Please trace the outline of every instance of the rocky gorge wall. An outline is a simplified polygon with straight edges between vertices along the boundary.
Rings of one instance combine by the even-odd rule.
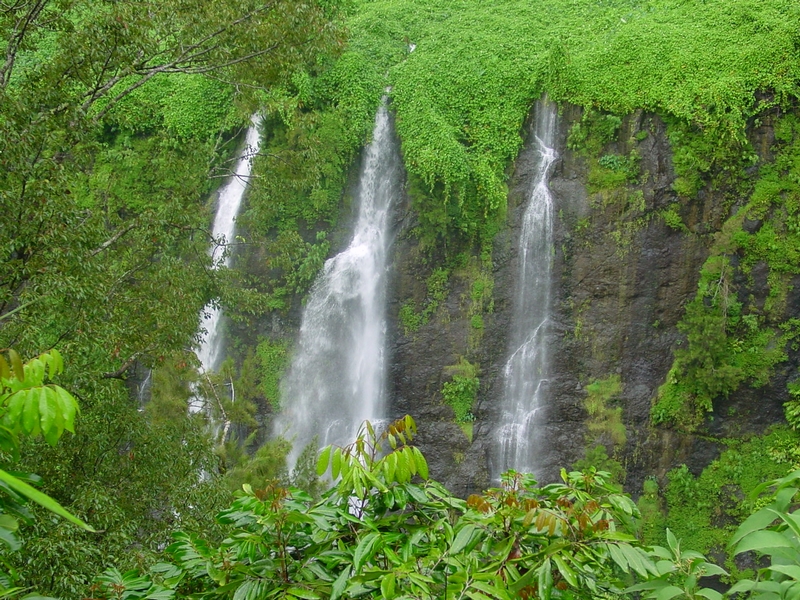
[[[560,467],[568,467],[585,456],[587,450],[600,446],[623,467],[625,488],[639,493],[646,475],[664,476],[667,471],[684,462],[695,475],[721,452],[720,439],[763,431],[768,425],[783,421],[782,405],[787,399],[786,380],[797,369],[797,353],[778,367],[769,384],[756,390],[745,385],[719,402],[701,427],[691,433],[651,424],[650,408],[673,363],[673,351],[686,341],[676,327],[697,291],[698,278],[715,236],[731,213],[728,190],[707,185],[690,201],[680,200],[673,188],[676,177],[666,125],[657,115],[638,112],[622,118],[613,137],[599,148],[601,154],[635,158],[639,173],[622,184],[598,182],[596,157],[570,140],[572,131],[587,121],[580,107],[564,106],[560,113],[556,149],[559,157],[550,182],[557,214],[554,236],[553,309],[550,342],[552,361],[542,471],[545,480],[555,480]],[[399,213],[390,296],[390,392],[392,416],[412,413],[419,425],[419,445],[430,461],[431,474],[462,495],[491,486],[489,465],[494,423],[503,389],[502,369],[507,357],[520,221],[531,186],[536,157],[529,139],[510,172],[507,225],[495,238],[491,265],[492,301],[479,301],[480,322],[476,328],[475,280],[481,273],[474,257],[451,268],[446,287],[432,300],[430,278],[437,266],[436,257],[426,256],[411,233],[415,218],[410,201]],[[480,384],[471,429],[455,422],[453,408],[443,401],[442,390],[464,360],[477,367]],[[774,139],[769,117],[748,132],[753,148],[766,161]],[[749,276],[739,275],[740,295],[755,299],[766,294],[764,270],[757,266]],[[429,318],[411,330],[401,314],[408,302],[431,307]],[[677,206],[683,223],[679,227],[664,215]],[[791,291],[786,311],[797,312],[797,292]]]

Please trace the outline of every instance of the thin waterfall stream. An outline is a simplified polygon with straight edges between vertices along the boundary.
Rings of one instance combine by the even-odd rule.
[[[238,215],[251,172],[253,157],[258,154],[260,141],[258,127],[260,119],[257,115],[252,117],[250,126],[247,131],[244,145],[231,178],[219,191],[218,203],[212,230],[213,238],[221,242],[223,248],[234,240],[235,228],[235,220]],[[223,346],[222,313],[219,307],[209,303],[202,311],[200,326],[204,332],[197,352],[203,372],[210,372],[217,368],[221,358]],[[224,255],[221,264],[226,267],[230,265],[231,256],[229,252]],[[217,244],[210,249],[212,256],[221,245]],[[190,409],[197,411],[201,408],[193,405]],[[215,269],[221,263],[215,262]]]
[[[343,445],[353,440],[363,420],[379,421],[385,417],[386,317],[387,256],[390,244],[390,211],[400,194],[401,162],[385,99],[377,113],[371,144],[367,146],[362,163],[357,196],[358,214],[351,240],[347,248],[326,262],[310,293],[303,315],[299,337],[291,365],[282,383],[282,412],[276,420],[274,432],[292,442],[293,448],[288,458],[289,465],[293,466],[302,450],[310,443]]]
[[[539,154],[528,203],[524,214],[519,241],[519,263],[514,300],[509,357],[504,368],[504,391],[500,418],[496,431],[496,456],[492,466],[492,476],[496,481],[504,471],[511,469],[521,472],[537,473],[537,451],[541,444],[540,433],[546,398],[549,370],[547,339],[549,326],[553,253],[553,198],[547,182],[557,155],[553,148],[556,129],[557,107],[545,98],[537,102],[535,124],[533,134]]]

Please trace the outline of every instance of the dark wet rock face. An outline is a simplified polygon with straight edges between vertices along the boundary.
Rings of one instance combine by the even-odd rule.
[[[626,488],[636,495],[647,475],[661,476],[683,462],[696,474],[721,452],[715,438],[761,431],[781,419],[786,380],[797,360],[780,367],[769,386],[756,390],[745,387],[718,404],[699,436],[650,425],[650,408],[659,386],[663,384],[673,361],[673,351],[684,339],[677,329],[685,304],[695,297],[700,269],[708,256],[713,234],[729,215],[722,207],[722,192],[705,190],[692,201],[679,204],[685,228],[669,228],[661,214],[679,200],[671,187],[675,179],[665,125],[656,115],[637,113],[624,117],[617,141],[605,147],[603,153],[626,155],[635,149],[640,157],[640,183],[626,186],[623,196],[589,192],[589,162],[583,154],[567,149],[567,132],[582,114],[577,107],[564,107],[560,118],[557,148],[559,157],[550,181],[556,208],[551,329],[549,336],[551,375],[548,386],[549,403],[544,415],[541,473],[546,481],[558,479],[559,467],[567,467],[584,456],[587,444],[602,443],[613,451],[609,438],[587,431],[586,385],[617,375],[622,386],[614,406],[621,406],[627,439],[614,453],[626,470]],[[414,217],[408,205],[394,250],[394,287],[390,294],[390,393],[393,416],[410,413],[418,420],[420,446],[430,461],[431,473],[461,495],[489,487],[494,429],[503,392],[502,370],[507,358],[520,222],[530,190],[536,156],[530,139],[519,155],[509,181],[508,227],[497,235],[493,252],[494,312],[484,315],[484,332],[477,348],[470,346],[470,325],[467,314],[468,283],[451,277],[448,298],[426,325],[407,335],[397,318],[401,305],[410,298],[422,301],[432,261],[423,261],[414,238],[407,235]],[[453,410],[441,401],[442,384],[450,378],[446,369],[462,356],[479,362],[481,383],[472,443],[453,420]],[[763,303],[766,268],[755,266],[747,284],[756,304]],[[753,132],[755,148],[770,148],[771,129],[763,127]],[[745,231],[758,230],[760,222],[745,222]],[[787,306],[800,305],[800,300],[789,297]],[[638,207],[630,209],[634,193]]]

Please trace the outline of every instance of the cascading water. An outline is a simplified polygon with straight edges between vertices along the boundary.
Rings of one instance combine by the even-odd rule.
[[[260,117],[253,116],[246,137],[245,145],[237,162],[232,178],[219,192],[218,206],[212,229],[214,239],[224,244],[229,243],[234,239],[235,223],[251,172],[253,158],[258,152],[260,143],[258,128]],[[221,310],[216,306],[209,304],[203,309],[200,326],[204,332],[197,354],[204,372],[210,372],[217,367],[221,354],[223,338],[221,324]],[[223,266],[229,266],[231,254],[227,253],[222,260]],[[211,250],[212,256],[219,246],[215,245]],[[220,264],[215,262],[215,267]]]
[[[395,199],[399,197],[401,176],[400,158],[385,101],[377,113],[372,141],[367,148],[361,169],[358,196],[359,213],[351,242],[345,250],[327,261],[311,291],[303,316],[299,339],[291,366],[282,384],[283,411],[276,421],[275,432],[293,443],[288,463],[293,466],[303,448],[315,440],[321,445],[350,443],[363,420],[378,421],[384,417],[385,391],[385,318],[387,254],[390,243],[389,214]]]
[[[536,473],[537,446],[541,443],[538,430],[541,422],[549,371],[547,341],[549,322],[552,260],[553,199],[547,183],[550,171],[557,157],[553,148],[556,126],[556,106],[545,98],[537,103],[534,133],[539,156],[529,201],[524,214],[519,243],[519,268],[514,301],[510,354],[504,369],[504,392],[501,415],[497,428],[497,451],[493,466],[493,477],[497,481],[501,473],[509,469],[524,472]]]

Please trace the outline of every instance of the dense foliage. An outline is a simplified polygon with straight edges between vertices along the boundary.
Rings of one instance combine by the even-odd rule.
[[[696,552],[681,549],[680,541],[667,529],[665,546],[643,546],[634,535],[640,514],[631,500],[604,482],[604,472],[562,472],[562,482],[538,487],[531,476],[510,472],[504,475],[501,487],[462,500],[428,477],[426,460],[411,443],[416,427],[410,416],[390,424],[385,432],[377,436],[369,422],[351,446],[325,448],[318,459],[318,472],[330,471],[339,481],[316,501],[305,492],[272,483],[260,490],[245,486],[244,493],[217,518],[229,531],[222,544],[213,544],[196,535],[178,532],[166,553],[172,561],[154,565],[147,574],[110,569],[98,578],[94,590],[98,598],[232,598],[245,600],[267,598],[310,599],[352,597],[375,598],[469,598],[474,600],[524,598],[674,598],[718,600],[750,591],[747,597],[771,599],[796,597],[800,582],[798,511],[788,512],[799,492],[800,471],[755,489],[755,497],[766,490],[761,508],[744,521],[728,543],[736,554],[757,551],[771,560],[753,579],[743,579],[723,593],[702,585],[701,578],[728,574]]]
[[[584,118],[569,134],[570,148],[586,153],[592,194],[635,185],[643,178],[635,151],[602,155],[625,114],[639,108],[659,113],[670,126],[678,200],[661,215],[672,228],[689,234],[681,208],[705,188],[726,189],[726,209],[744,204],[717,233],[696,294],[679,329],[687,336],[653,410],[653,420],[695,429],[716,400],[743,385],[764,385],[800,331],[786,315],[788,292],[798,268],[798,124],[791,114],[798,97],[800,7],[792,0],[540,0],[354,0],[346,5],[350,41],[345,49],[337,2],[173,1],[19,0],[0,7],[0,283],[0,344],[34,356],[57,346],[69,360],[61,381],[81,399],[82,427],[54,451],[49,444],[73,423],[49,411],[52,394],[45,392],[39,426],[45,438],[21,447],[21,467],[43,475],[47,492],[103,532],[94,536],[45,519],[26,529],[29,550],[8,559],[29,585],[75,598],[95,573],[115,562],[97,584],[110,596],[169,597],[173,592],[242,597],[270,584],[274,593],[305,597],[338,593],[490,596],[622,593],[633,571],[641,577],[670,577],[620,530],[632,527],[632,504],[594,475],[566,474],[564,483],[537,489],[523,476],[511,476],[503,487],[465,504],[434,483],[411,483],[412,471],[424,472],[424,459],[406,446],[379,457],[374,434],[342,455],[356,479],[344,479],[321,500],[263,482],[285,469],[281,440],[259,450],[248,469],[238,447],[229,443],[212,453],[203,417],[182,410],[198,382],[190,349],[196,338],[197,314],[210,299],[248,317],[295,306],[338,241],[330,232],[349,204],[348,176],[369,134],[380,95],[388,93],[403,151],[420,246],[443,260],[426,262],[426,297],[404,303],[399,315],[407,335],[427,324],[447,298],[451,276],[469,280],[470,353],[452,367],[440,392],[469,436],[480,382],[476,348],[492,298],[491,244],[506,215],[508,168],[521,147],[530,106],[542,94],[585,107]],[[208,246],[232,241],[209,239],[207,197],[228,169],[250,111],[264,111],[262,145],[240,241],[251,276],[214,269]],[[222,373],[200,381],[213,406],[235,425],[255,426],[251,399],[274,411],[288,347],[285,339],[259,339]],[[622,446],[627,438],[612,398],[622,383],[612,377],[587,387],[590,440],[608,461],[603,445]],[[676,499],[684,490],[707,518],[707,484],[675,471],[665,492],[676,531],[691,521],[674,518],[693,507]],[[171,547],[174,564],[154,567],[163,592],[123,571],[152,563],[172,531],[190,530]],[[209,517],[229,499],[215,477],[198,481],[197,473],[227,470],[233,488],[246,481],[266,491],[245,495],[215,522]],[[736,276],[749,277],[763,261],[769,290],[763,303],[740,298]],[[776,148],[756,153],[745,137],[745,126],[765,118],[776,130]],[[134,369],[153,384],[152,402],[144,411],[131,397]],[[669,541],[664,560],[714,570]],[[795,382],[786,411],[791,427],[800,425],[800,393]],[[625,195],[632,227],[639,226],[641,196]],[[7,424],[11,436],[38,433],[32,420]],[[225,384],[241,393],[236,406],[214,390]],[[351,515],[348,500],[354,493],[362,499],[360,519]],[[276,542],[286,563],[275,567],[270,543]],[[262,567],[275,584],[253,583]],[[753,185],[746,174],[756,165],[760,179]],[[222,528],[236,529],[221,543]]]
[[[228,161],[236,149],[239,130],[267,87],[331,52],[337,53],[342,37],[336,2],[318,2],[97,2],[93,0],[36,0],[5,3],[0,9],[0,292],[0,347],[14,346],[22,355],[36,355],[58,346],[68,364],[60,382],[80,399],[83,412],[78,431],[52,450],[53,429],[44,427],[46,441],[29,442],[21,450],[21,468],[41,474],[46,492],[103,532],[91,535],[43,518],[21,533],[28,550],[9,559],[26,585],[66,597],[79,597],[97,572],[113,562],[125,567],[148,562],[175,527],[195,527],[211,533],[216,529],[211,517],[230,497],[214,477],[198,482],[198,473],[218,471],[204,417],[185,415],[196,360],[190,350],[197,338],[198,315],[204,304],[223,295],[226,273],[211,269],[223,252],[208,255],[209,246],[233,241],[210,239],[208,198],[218,179],[230,174]],[[155,385],[155,405],[143,412],[131,390],[145,378]]]

